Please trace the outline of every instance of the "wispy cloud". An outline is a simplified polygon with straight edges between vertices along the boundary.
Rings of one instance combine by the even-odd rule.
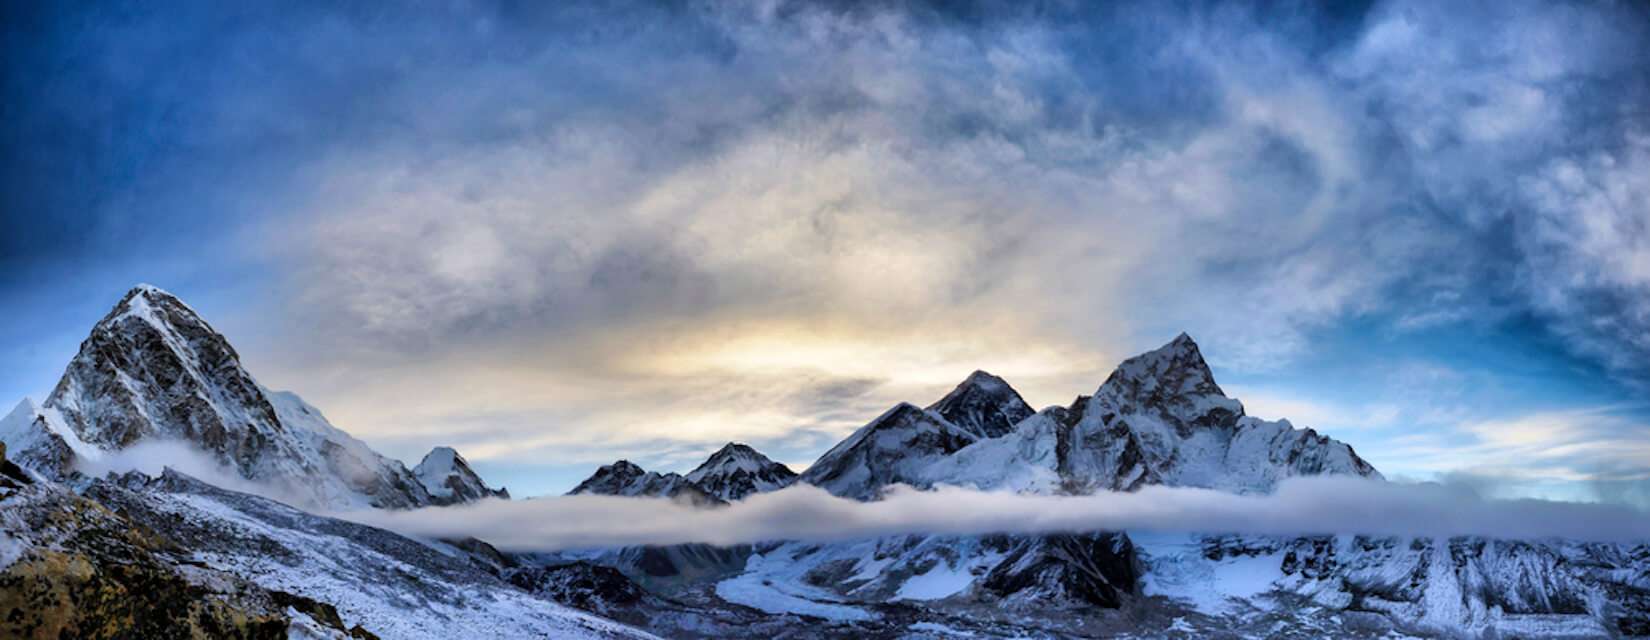
[[[1486,485],[1499,485],[1503,493],[1577,496],[1599,499],[1633,498],[1627,487],[1649,480],[1650,443],[1645,442],[1643,407],[1612,406],[1528,413],[1500,419],[1469,422],[1457,430],[1412,434],[1396,439],[1389,448],[1391,455],[1406,459],[1408,468],[1461,477],[1471,477]]]

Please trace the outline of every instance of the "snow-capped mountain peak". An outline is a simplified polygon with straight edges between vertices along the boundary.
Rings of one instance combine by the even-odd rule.
[[[684,477],[712,495],[726,501],[737,501],[753,493],[775,490],[790,485],[798,475],[783,464],[777,463],[745,444],[730,442],[713,454],[703,463]]]
[[[1268,492],[1282,477],[1328,473],[1378,477],[1378,473],[1345,444],[1283,422],[1270,422],[1246,416],[1240,402],[1223,394],[1193,338],[1183,333],[1162,347],[1123,361],[1093,396],[1081,397],[1069,407],[1052,407],[1035,415],[1003,379],[978,371],[926,411],[903,402],[840,442],[801,475],[801,480],[843,496],[872,500],[887,484],[902,483],[922,487],[945,484],[1038,493],[1132,490],[1152,484],[1206,487],[1245,492]]]
[[[379,455],[364,443],[331,425],[319,411],[293,394],[273,391],[261,386],[242,365],[236,350],[189,305],[152,284],[132,288],[92,329],[45,403],[31,411],[15,410],[0,434],[20,459],[36,464],[36,471],[58,478],[70,472],[74,458],[95,457],[147,441],[175,441],[193,446],[243,478],[268,485],[271,490],[308,506],[337,507],[372,506],[398,508],[432,504],[431,496],[418,479],[399,462]]]
[[[1226,396],[1215,380],[1195,341],[1184,332],[1164,346],[1128,359],[1119,365],[1095,394],[1091,402],[1101,415],[1134,409],[1159,414],[1184,435],[1196,427],[1229,426],[1244,414],[1241,402]]]
[[[1222,392],[1196,343],[1184,332],[1163,347],[1123,361],[1088,402],[1080,419],[1072,427],[1062,470],[1068,488],[1130,490],[1149,484],[1205,487],[1244,492],[1267,492],[1283,477],[1325,473],[1380,477],[1373,467],[1355,455],[1347,445],[1282,422],[1272,422],[1246,416],[1241,403]]]
[[[141,285],[130,290],[103,319],[96,324],[43,406],[59,410],[72,429],[88,442],[106,448],[121,448],[151,436],[201,435],[233,449],[250,440],[276,439],[280,428],[273,409],[260,393],[228,341],[176,297],[152,285]],[[243,457],[225,461],[243,468],[254,462]]]
[[[442,446],[433,448],[412,471],[437,504],[453,504],[473,501],[488,497],[509,498],[508,492],[505,488],[495,489],[489,488],[473,470],[462,456],[454,448]]]
[[[991,438],[1003,435],[1013,430],[1015,424],[1035,413],[1014,389],[1003,379],[986,372],[977,370],[945,396],[927,408],[939,414],[952,424],[980,438]]]

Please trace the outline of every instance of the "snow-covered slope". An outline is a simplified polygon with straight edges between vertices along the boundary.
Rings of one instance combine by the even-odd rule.
[[[1063,487],[1062,465],[1069,442],[1069,413],[1064,408],[1056,407],[1042,411],[1019,422],[1013,430],[996,438],[979,441],[932,462],[921,471],[918,486],[927,486],[943,484],[970,487],[985,490],[1007,490],[1024,493],[1048,494],[1061,492]]]
[[[1391,629],[1423,636],[1460,637],[1573,638],[1642,637],[1650,635],[1650,545],[1586,544],[1557,541],[1513,541],[1474,537],[1440,538],[1387,538],[1350,535],[1288,538],[1156,534],[1135,537],[1145,569],[1144,593],[1187,605],[1203,615],[1219,617],[1235,624],[1262,626],[1268,619],[1305,617],[1310,615],[1361,616],[1372,630]]]
[[[713,454],[703,463],[684,477],[710,494],[729,502],[740,500],[750,494],[775,490],[790,485],[798,475],[784,465],[773,461],[747,445],[730,442]]]
[[[470,502],[489,497],[509,499],[509,493],[505,488],[495,489],[489,488],[471,468],[465,459],[450,447],[435,447],[412,471],[429,493],[436,504],[443,505]]]
[[[345,627],[328,604],[284,591],[265,588],[232,573],[188,561],[178,541],[135,523],[125,514],[78,495],[65,486],[44,481],[16,486],[3,468],[7,463],[0,459],[0,604],[10,614],[0,619],[0,638],[309,638],[333,640],[367,637],[367,629]]]
[[[248,593],[273,593],[285,602],[305,602],[318,620],[330,620],[338,630],[357,627],[380,638],[510,637],[515,638],[643,638],[648,634],[558,605],[513,586],[476,563],[458,548],[436,542],[420,542],[370,526],[309,514],[272,500],[221,489],[170,470],[155,478],[135,472],[81,483],[77,496],[62,485],[43,483],[28,489],[31,501],[44,510],[67,504],[80,516],[44,518],[60,540],[79,541],[108,529],[150,549],[143,559],[157,572],[196,586],[175,589],[194,598],[216,591],[245,600]],[[110,637],[230,637],[235,630],[178,633],[173,626],[119,630],[128,618],[108,614],[96,626],[113,631]],[[98,543],[83,550],[94,567],[104,562],[116,568],[102,571],[105,581],[128,574],[132,554]],[[25,549],[25,561],[37,557],[45,568],[66,562],[58,554],[63,545],[44,538]],[[0,535],[38,535],[42,526],[17,528],[0,517]],[[370,637],[343,633],[307,636],[294,629],[290,637]],[[0,577],[0,598],[12,594],[9,581]],[[12,514],[11,497],[0,501],[0,514]],[[170,626],[184,623],[186,614],[171,614]],[[133,592],[115,593],[104,598],[134,598]],[[149,613],[166,621],[166,610]]]
[[[141,285],[131,290],[93,329],[43,405],[34,411],[33,428],[21,427],[30,411],[21,406],[2,428],[9,446],[41,473],[60,478],[73,465],[63,448],[85,458],[147,441],[181,441],[194,446],[246,479],[265,483],[277,492],[312,507],[414,507],[433,503],[428,491],[400,462],[385,458],[329,423],[320,412],[293,394],[268,391],[245,370],[230,343],[185,303],[156,287]]]
[[[928,468],[944,458],[979,440],[976,436],[952,424],[935,411],[921,409],[909,403],[900,403],[858,430],[824,454],[800,476],[799,480],[825,489],[836,495],[861,499],[875,498],[886,485],[899,483],[927,486]]]
[[[587,494],[638,497],[659,497],[684,500],[698,505],[719,504],[724,502],[678,473],[662,473],[647,471],[627,460],[620,460],[612,464],[603,466],[566,495],[582,495]]]

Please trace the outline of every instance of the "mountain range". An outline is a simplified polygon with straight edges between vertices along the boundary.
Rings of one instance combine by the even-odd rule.
[[[419,540],[315,513],[348,509],[413,509],[511,498],[485,482],[455,449],[437,446],[411,470],[345,433],[296,395],[264,388],[245,370],[230,343],[185,303],[156,287],[132,288],[93,329],[45,401],[22,400],[0,423],[0,634],[9,637],[1167,637],[1621,637],[1650,635],[1650,544],[1593,544],[1484,538],[1280,537],[1098,532],[1038,535],[910,535],[824,544],[781,541],[725,547],[698,544],[521,554],[500,552],[481,540]],[[1065,404],[1034,411],[1006,380],[978,370],[930,405],[898,403],[851,434],[798,474],[744,444],[728,443],[688,473],[649,471],[624,459],[601,467],[569,493],[673,500],[709,510],[803,482],[853,500],[875,501],[894,484],[923,489],[948,485],[1046,495],[1080,495],[1164,485],[1263,495],[1288,477],[1333,474],[1383,479],[1351,446],[1308,429],[1251,416],[1220,388],[1195,341],[1184,333],[1157,349],[1123,361],[1093,392]],[[151,443],[183,444],[274,501],[175,471],[88,476],[98,463]]]

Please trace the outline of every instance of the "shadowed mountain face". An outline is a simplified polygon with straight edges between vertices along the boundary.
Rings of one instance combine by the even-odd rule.
[[[1008,433],[1020,422],[1034,413],[1015,390],[1003,379],[982,371],[975,371],[952,391],[928,408],[952,424],[979,438],[994,438]]]

